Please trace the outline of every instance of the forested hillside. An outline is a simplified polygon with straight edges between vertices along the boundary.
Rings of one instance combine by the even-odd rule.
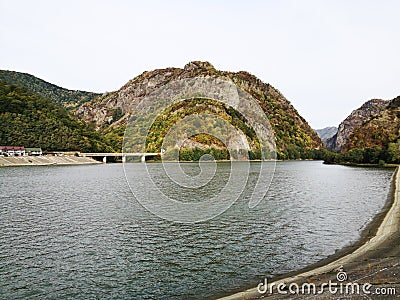
[[[69,90],[47,82],[32,75],[24,73],[4,70],[0,70],[0,79],[9,84],[14,84],[19,86],[24,87],[37,94],[43,97],[51,100],[56,103],[60,104],[68,109],[76,107],[82,104],[91,100],[100,94],[95,93],[76,90]]]
[[[51,100],[34,93],[26,88],[0,81],[0,145],[19,145],[27,147],[40,147],[46,151],[59,150],[70,151],[101,152],[114,150],[105,142],[105,138],[99,133],[94,130],[94,127],[87,124],[73,116],[64,108]]]
[[[400,163],[400,96],[392,100],[384,102],[384,107],[380,108],[377,113],[371,114],[358,124],[352,128],[352,130],[344,141],[341,153],[336,154],[332,153],[328,159],[329,162],[338,162],[369,163],[375,164],[396,163]],[[367,106],[372,101],[367,101],[360,109]]]
[[[171,68],[161,69],[145,72],[131,80],[118,91],[103,95],[79,107],[75,112],[78,116],[87,122],[94,122],[100,130],[108,129],[110,138],[121,141],[122,137],[116,133],[119,127],[124,127],[131,113],[132,105],[139,102],[148,95],[172,81],[198,77],[219,79],[231,82],[255,98],[266,115],[272,127],[276,138],[277,154],[278,158],[283,159],[316,158],[315,154],[323,145],[317,134],[299,114],[291,104],[277,89],[245,71],[233,72],[216,70],[209,62],[194,61],[189,63],[183,68]],[[187,101],[180,110],[183,115],[192,108]],[[153,133],[162,139],[162,130]]]

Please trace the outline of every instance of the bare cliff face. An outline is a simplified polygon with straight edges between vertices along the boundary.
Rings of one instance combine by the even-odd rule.
[[[340,152],[344,149],[346,144],[350,141],[351,136],[356,128],[360,126],[369,119],[373,117],[378,115],[388,107],[390,101],[378,99],[373,99],[366,102],[359,108],[355,110],[339,125],[337,133],[334,136],[327,140],[326,145],[327,149],[335,151]]]
[[[75,110],[75,114],[87,122],[93,122],[97,128],[111,128],[126,125],[128,119],[133,105],[149,94],[171,81],[197,77],[212,78],[217,78],[233,82],[240,88],[251,94],[260,104],[267,116],[275,132],[277,148],[282,149],[290,148],[291,146],[312,149],[322,147],[321,141],[317,135],[286,98],[276,89],[269,84],[263,82],[254,76],[244,71],[236,72],[218,71],[210,63],[206,62],[195,61],[189,63],[182,68],[173,68],[159,69],[145,72],[131,80],[117,91],[101,95],[90,102],[85,103]]]

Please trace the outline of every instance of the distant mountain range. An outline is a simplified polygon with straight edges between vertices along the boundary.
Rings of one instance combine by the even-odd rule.
[[[315,130],[325,146],[326,146],[326,144],[327,140],[331,138],[337,133],[338,129],[337,127],[332,126],[330,127],[326,127],[321,129],[317,129]]]

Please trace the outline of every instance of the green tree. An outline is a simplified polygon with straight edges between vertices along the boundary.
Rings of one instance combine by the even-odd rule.
[[[388,162],[391,163],[400,163],[400,139],[398,139],[396,143],[389,143],[388,146]]]

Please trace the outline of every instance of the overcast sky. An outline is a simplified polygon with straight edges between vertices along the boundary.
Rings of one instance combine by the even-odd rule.
[[[169,67],[182,67],[188,62],[194,60],[205,60],[211,62],[217,69],[233,71],[245,70],[271,84],[282,92],[313,128],[337,125],[354,109],[370,98],[392,99],[400,94],[400,1],[231,1],[70,1],[36,1],[0,0],[0,69],[5,69],[26,72],[63,87],[98,92],[117,90],[129,80],[147,70]]]

